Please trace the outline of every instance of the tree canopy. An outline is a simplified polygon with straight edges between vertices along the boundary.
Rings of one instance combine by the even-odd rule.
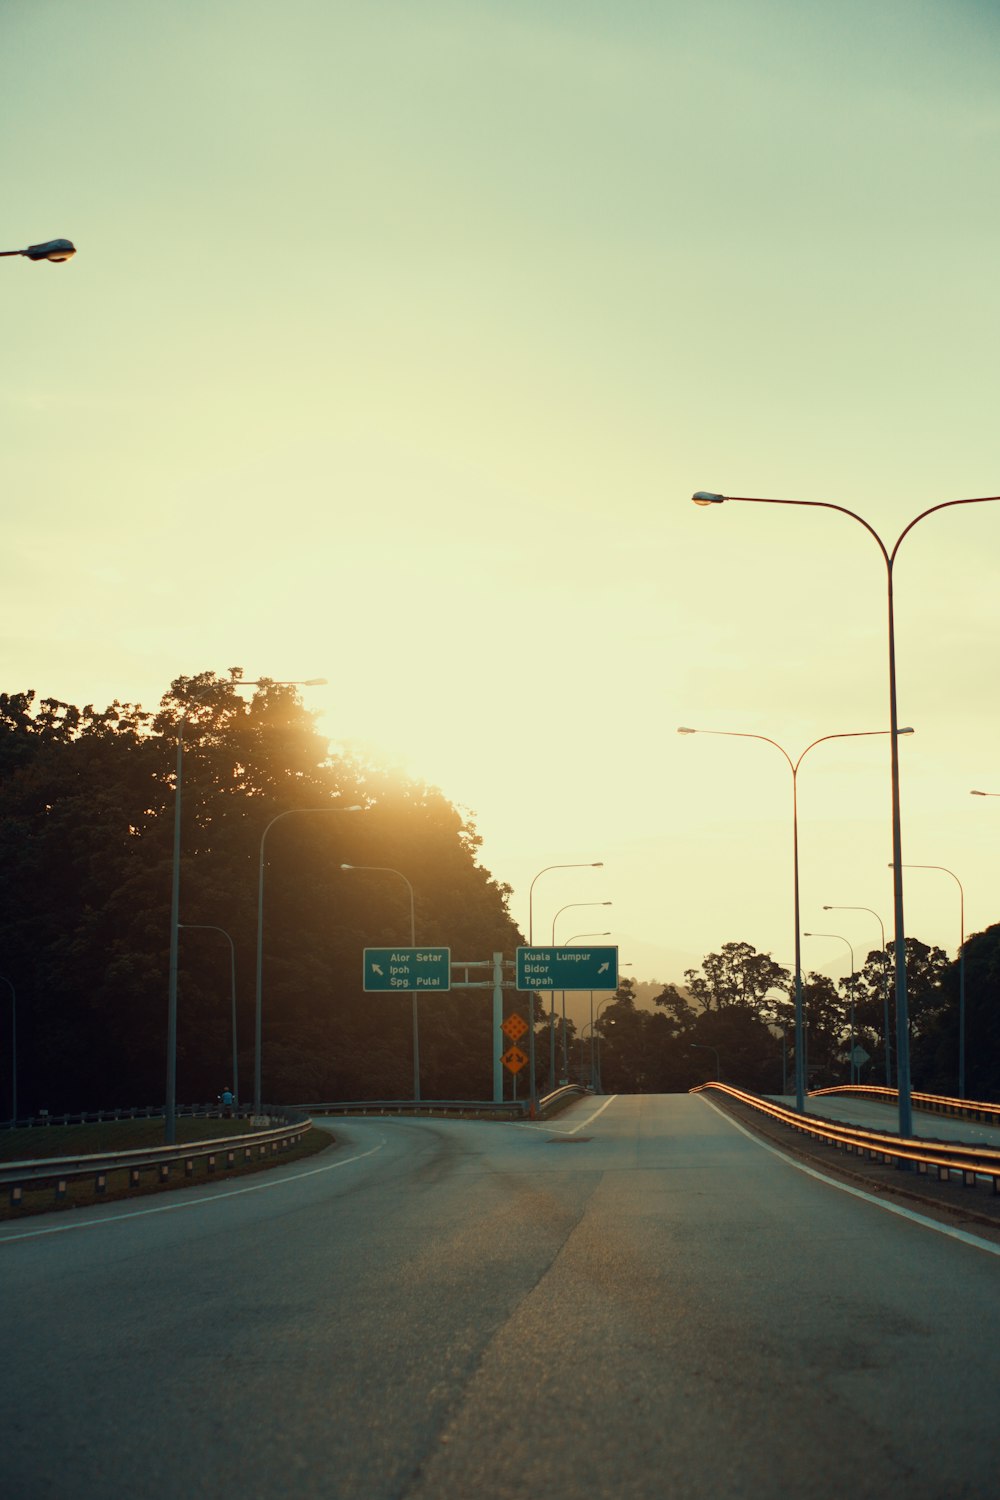
[[[180,1101],[214,1098],[231,1074],[230,950],[224,934],[232,937],[236,958],[240,1074],[248,1082],[252,1072],[259,859],[264,830],[280,813],[300,812],[273,825],[266,839],[262,1050],[265,1096],[271,1100],[410,1096],[412,1087],[410,996],[364,994],[362,948],[410,941],[408,890],[393,874],[341,869],[342,863],[400,871],[413,886],[417,944],[448,944],[457,960],[512,956],[520,937],[507,909],[508,891],[478,862],[479,839],[470,816],[451,805],[437,789],[399,779],[371,761],[331,754],[293,688],[271,683],[241,690],[239,670],[224,678],[209,672],[173,681],[156,714],[117,701],[102,712],[24,693],[0,695],[0,849],[6,876],[0,906],[0,969],[17,991],[19,1112],[124,1106],[163,1100],[172,853],[178,738],[183,737],[177,1088]],[[421,1087],[425,1097],[489,1097],[493,1070],[488,992],[458,991],[420,996]],[[356,804],[363,813],[322,815]]]

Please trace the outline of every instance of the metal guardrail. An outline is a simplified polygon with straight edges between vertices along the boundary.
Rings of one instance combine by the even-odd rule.
[[[169,1179],[171,1167],[183,1162],[186,1177],[192,1177],[196,1160],[206,1159],[209,1172],[216,1171],[220,1157],[226,1169],[264,1158],[295,1145],[311,1130],[310,1114],[470,1114],[522,1119],[529,1112],[529,1101],[433,1101],[364,1101],[265,1107],[266,1114],[286,1116],[284,1124],[244,1135],[229,1136],[183,1145],[134,1148],[114,1152],[90,1153],[17,1161],[0,1165],[0,1188],[9,1191],[11,1207],[21,1207],[25,1189],[53,1184],[57,1203],[65,1199],[70,1182],[93,1177],[95,1195],[106,1193],[110,1172],[128,1170],[131,1189],[140,1186],[142,1172],[157,1170],[161,1184]],[[141,1109],[108,1111],[50,1119],[44,1116],[44,1123],[73,1124],[162,1116],[162,1109]],[[537,1100],[540,1116],[577,1096],[591,1092],[584,1085],[566,1085]],[[214,1117],[223,1113],[217,1105],[189,1107],[177,1114]],[[32,1122],[43,1129],[43,1120]]]
[[[49,1127],[112,1122],[122,1120],[161,1118],[165,1113],[163,1105],[150,1105],[68,1113],[53,1116],[47,1112],[34,1116],[0,1121],[0,1130],[27,1129],[44,1129]],[[199,1118],[220,1117],[223,1112],[222,1104],[215,1102],[176,1107],[176,1117]],[[249,1118],[253,1115],[250,1105],[233,1105],[232,1110],[234,1117]]]
[[[1000,1125],[1000,1105],[981,1101],[971,1101],[945,1096],[916,1092],[911,1092],[911,1101],[914,1107],[920,1110],[973,1120],[979,1123]],[[809,1097],[814,1098],[831,1095],[846,1097],[863,1098],[894,1104],[898,1103],[898,1090],[889,1087],[870,1085],[836,1085],[809,1092]]]
[[[935,1173],[940,1181],[954,1181],[957,1177],[964,1186],[973,1186],[983,1178],[991,1183],[993,1195],[1000,1193],[1000,1150],[927,1139],[903,1138],[890,1132],[851,1126],[802,1114],[756,1095],[716,1082],[709,1082],[690,1089],[689,1093],[720,1092],[790,1126],[797,1131],[828,1143],[849,1153],[857,1153],[899,1167],[915,1166],[919,1174]]]
[[[0,1165],[0,1186],[8,1191],[10,1204],[15,1208],[22,1206],[25,1188],[53,1185],[56,1203],[65,1200],[70,1182],[93,1177],[95,1195],[106,1193],[110,1172],[128,1170],[130,1189],[140,1186],[143,1171],[157,1170],[161,1184],[168,1181],[172,1166],[183,1163],[186,1178],[193,1176],[195,1161],[206,1159],[208,1172],[216,1171],[220,1158],[225,1170],[263,1159],[296,1145],[313,1128],[309,1119],[294,1110],[280,1110],[288,1118],[280,1125],[242,1135],[231,1135],[189,1144],[126,1149],[114,1152],[90,1153],[17,1161]]]
[[[521,1119],[529,1115],[530,1103],[527,1098],[522,1100],[489,1101],[477,1100],[382,1100],[346,1101],[300,1104],[295,1107],[308,1114],[403,1115],[479,1115],[492,1117]],[[589,1088],[583,1085],[572,1084],[563,1086],[537,1100],[538,1113],[542,1114],[571,1098],[590,1093]]]

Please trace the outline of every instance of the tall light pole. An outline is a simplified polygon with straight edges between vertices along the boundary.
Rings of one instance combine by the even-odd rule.
[[[213,924],[200,924],[180,923],[181,930],[208,930],[220,933],[227,939],[230,952],[232,1050],[232,1091],[238,1105],[239,1099],[238,1070],[238,1044],[235,947],[232,937],[226,929]]]
[[[255,1118],[262,1114],[262,1009],[263,933],[265,846],[268,833],[275,824],[287,817],[304,814],[358,813],[364,810],[360,805],[353,805],[345,808],[328,806],[315,808],[298,808],[288,809],[272,817],[264,829],[260,839],[258,869],[257,935],[256,962],[254,1066],[254,1090],[253,1111]]]
[[[800,927],[799,866],[797,796],[797,777],[799,768],[807,753],[817,745],[832,739],[885,736],[893,731],[868,731],[839,733],[823,736],[809,744],[794,762],[786,749],[776,741],[766,736],[748,733],[704,730],[681,727],[677,732],[683,735],[703,733],[726,737],[736,737],[760,740],[773,746],[782,754],[791,771],[793,811],[793,891],[795,978],[795,1079],[796,1109],[803,1112],[805,1101],[805,1069]],[[913,734],[912,728],[898,729],[895,734]]]
[[[855,1084],[855,1064],[854,1060],[855,1040],[855,964],[853,947],[847,938],[837,934],[804,932],[804,937],[821,938],[831,938],[845,943],[848,948],[851,959],[850,998],[850,1084]]]
[[[56,239],[17,250],[0,251],[0,258],[19,256],[34,261],[64,262],[75,256],[76,250],[72,242],[66,239]]]
[[[594,1023],[594,1031],[597,1036],[597,1070],[596,1077],[599,1087],[596,1091],[603,1092],[603,1081],[601,1077],[601,1039],[600,1034],[597,1030],[602,1010],[615,999],[616,995],[612,994],[599,1003]]]
[[[960,934],[959,957],[959,1056],[958,1079],[958,1098],[965,1099],[965,1002],[964,899],[964,891],[961,880],[952,870],[942,866],[906,863],[903,868],[932,869],[949,874],[956,883],[960,894]]]
[[[529,1028],[528,1035],[529,1057],[529,1107],[530,1117],[535,1118],[537,1102],[537,1082],[536,1077],[534,991],[528,991]],[[539,870],[533,878],[529,888],[529,930],[528,945],[533,947],[533,895],[534,885],[540,877],[551,870],[575,868],[603,868],[603,861],[549,865]]]
[[[168,986],[167,1053],[165,1120],[165,1144],[176,1144],[177,993],[181,836],[184,734],[188,711],[182,706],[177,728],[173,837]],[[185,695],[200,703],[216,689],[293,685],[312,686],[325,685],[327,679],[265,681],[233,678],[228,682],[210,682],[195,690],[186,687]]]
[[[907,1001],[902,868],[897,709],[893,583],[893,568],[902,540],[924,518],[945,508],[1000,500],[1000,496],[975,497],[945,502],[928,508],[911,520],[900,534],[890,552],[881,537],[863,517],[845,507],[829,502],[816,502],[763,497],[730,496],[700,490],[691,497],[699,506],[713,506],[727,502],[786,505],[833,510],[850,517],[866,530],[878,546],[886,567],[887,581],[889,707],[890,715],[891,759],[892,843],[894,873],[895,975],[897,1041],[897,1072],[900,1136],[912,1136],[912,1110],[909,1049],[909,1022]]]
[[[550,1014],[550,1091],[555,1089],[555,1002],[553,989],[552,994]],[[555,947],[555,929],[557,917],[565,910],[583,906],[611,906],[611,900],[602,902],[579,902],[569,903],[558,909],[552,920],[552,946]],[[565,989],[562,994],[563,1050],[563,1073],[568,1074],[566,1032]]]
[[[576,934],[565,940],[562,946],[567,947],[581,939],[599,936],[611,936],[610,930],[604,932],[584,933]],[[593,1025],[593,991],[590,991],[590,1024]],[[593,1081],[593,1035],[591,1041],[591,1076]],[[566,1054],[565,1037],[565,1009],[564,1012],[564,1067]]]
[[[12,1010],[11,1014],[12,1078],[12,1111],[11,1116],[12,1124],[16,1124],[18,1115],[17,1100],[17,1041],[16,1018],[16,993],[13,983],[5,976],[0,975],[0,980],[10,988]]]
[[[362,871],[386,873],[396,876],[406,884],[409,894],[410,924],[410,946],[416,948],[414,894],[412,884],[403,873],[393,868],[364,866],[342,864],[341,869],[347,871]],[[413,1095],[415,1103],[421,1099],[420,1086],[418,999],[416,991],[411,991],[413,1048]]]
[[[879,924],[881,939],[882,981],[884,1021],[885,1066],[885,1081],[887,1089],[892,1087],[890,1027],[888,991],[888,955],[886,946],[884,925],[878,913],[871,908],[863,907],[832,905],[824,905],[822,910],[864,911],[874,916]]]

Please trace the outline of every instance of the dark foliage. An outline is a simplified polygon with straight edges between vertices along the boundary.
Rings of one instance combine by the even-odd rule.
[[[341,870],[342,863],[399,870],[413,886],[417,944],[448,944],[456,959],[488,959],[495,950],[511,958],[520,939],[506,906],[508,893],[479,863],[475,827],[435,789],[396,780],[376,765],[330,754],[292,688],[271,683],[242,692],[233,680],[207,673],[174,681],[156,716],[117,702],[102,713],[24,694],[0,695],[0,849],[5,877],[0,905],[0,969],[17,991],[19,1113],[153,1103],[164,1097],[171,876],[178,736],[183,732],[181,923],[178,990],[178,1100],[212,1099],[232,1078],[230,934],[235,949],[241,1094],[248,1098],[253,1073],[258,879],[262,835],[280,813],[265,841],[263,1012],[264,1097],[291,1100],[412,1096],[411,997],[362,991],[362,948],[410,941],[409,897],[405,881],[389,873]],[[424,1097],[489,1097],[493,1088],[488,991],[420,996],[421,1083]],[[10,1106],[9,1048],[0,1052],[0,1110]],[[6,1032],[9,995],[0,991],[0,1025]]]

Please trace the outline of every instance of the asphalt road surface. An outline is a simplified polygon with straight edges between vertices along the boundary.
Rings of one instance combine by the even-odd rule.
[[[749,1135],[702,1096],[585,1098],[551,1125],[377,1119],[337,1122],[330,1152],[249,1180],[0,1226],[0,1487],[6,1500],[274,1500],[284,1496],[351,1500],[641,1500],[905,1497],[909,1500],[993,1500],[1000,1490],[1000,1263],[997,1246],[831,1185]]]

